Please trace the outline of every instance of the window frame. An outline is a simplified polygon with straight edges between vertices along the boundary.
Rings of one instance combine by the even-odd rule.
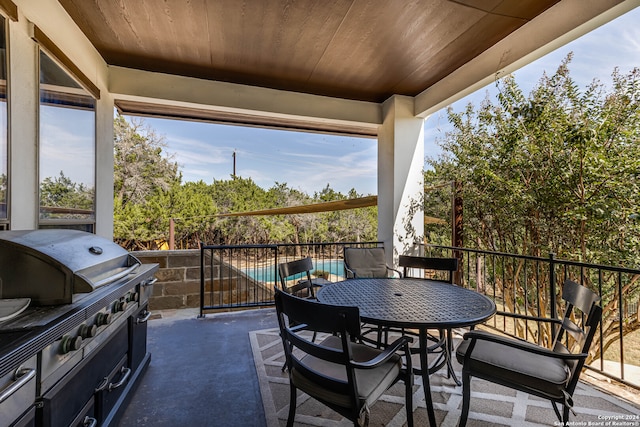
[[[9,104],[10,94],[10,80],[9,65],[8,61],[9,57],[9,20],[16,20],[13,16],[6,11],[4,7],[0,7],[0,17],[3,21],[3,32],[5,53],[4,58],[5,77],[4,81],[5,85],[4,89],[5,117],[5,127],[3,130],[5,134],[4,142],[5,146],[4,149],[5,161],[4,168],[6,175],[6,181],[5,196],[4,201],[0,200],[0,203],[5,202],[6,217],[0,216],[0,230],[6,230],[10,229],[11,219],[10,210],[11,202],[11,187],[10,183],[11,169],[10,161],[11,153],[11,147],[9,141],[9,134],[10,112]]]
[[[97,170],[97,144],[98,140],[97,129],[97,109],[99,97],[95,95],[93,88],[87,88],[83,81],[84,79],[80,78],[65,65],[68,60],[65,55],[65,60],[61,60],[46,47],[40,44],[37,55],[38,77],[38,98],[37,167],[36,175],[38,188],[37,207],[37,218],[38,228],[72,228],[95,233],[96,225],[97,196],[96,192],[98,175]],[[42,179],[41,174],[41,150],[42,146],[41,133],[42,118],[41,109],[43,105],[92,111],[93,115],[93,131],[92,135],[93,141],[93,188],[92,207],[90,211],[72,208],[60,208],[68,214],[73,214],[72,210],[76,210],[81,214],[87,214],[89,218],[42,218],[43,212],[41,202]],[[41,58],[43,54],[63,71],[80,88],[75,88],[63,86],[54,86],[58,89],[63,88],[66,90],[54,90],[52,85],[41,83],[42,69]],[[92,99],[94,107],[90,108],[79,106],[66,106],[65,104],[55,105],[48,103],[43,103],[42,98],[43,91],[60,94],[62,98],[71,99],[78,95]],[[53,210],[57,207],[47,207]]]

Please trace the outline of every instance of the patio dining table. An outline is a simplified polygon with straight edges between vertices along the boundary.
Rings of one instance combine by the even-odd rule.
[[[365,278],[361,279],[350,279],[325,286],[318,291],[317,297],[320,302],[334,305],[355,306],[359,308],[362,321],[375,325],[401,329],[418,329],[420,366],[415,368],[414,372],[422,377],[425,399],[430,425],[436,427],[435,415],[429,382],[429,373],[441,366],[429,369],[427,357],[428,349],[427,329],[444,329],[473,326],[492,317],[496,311],[495,303],[484,295],[462,287],[442,282],[424,279],[402,278]],[[449,372],[455,376],[451,363],[451,355],[448,348],[444,353],[445,363]]]

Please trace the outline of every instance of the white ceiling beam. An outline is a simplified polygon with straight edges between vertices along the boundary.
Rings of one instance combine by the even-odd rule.
[[[238,114],[298,120],[303,119],[313,123],[353,124],[377,130],[382,121],[382,112],[381,105],[377,103],[350,100],[229,83],[145,71],[113,66],[109,66],[109,90],[116,100],[135,101]]]

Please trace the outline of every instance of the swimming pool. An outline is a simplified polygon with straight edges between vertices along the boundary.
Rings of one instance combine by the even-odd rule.
[[[315,268],[311,271],[312,275],[317,270],[328,272],[332,275],[336,276],[340,279],[344,278],[344,264],[342,259],[332,259],[328,260],[312,261]],[[253,279],[262,282],[274,282],[276,279],[276,269],[274,265],[268,266],[261,266],[243,270],[243,272]]]

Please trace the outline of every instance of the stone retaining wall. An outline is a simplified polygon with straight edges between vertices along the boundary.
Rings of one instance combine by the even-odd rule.
[[[136,251],[132,253],[144,264],[158,263],[160,268],[156,275],[157,281],[154,285],[153,293],[149,302],[149,310],[161,310],[199,307],[200,295],[200,252],[197,248],[192,250],[156,251]]]

